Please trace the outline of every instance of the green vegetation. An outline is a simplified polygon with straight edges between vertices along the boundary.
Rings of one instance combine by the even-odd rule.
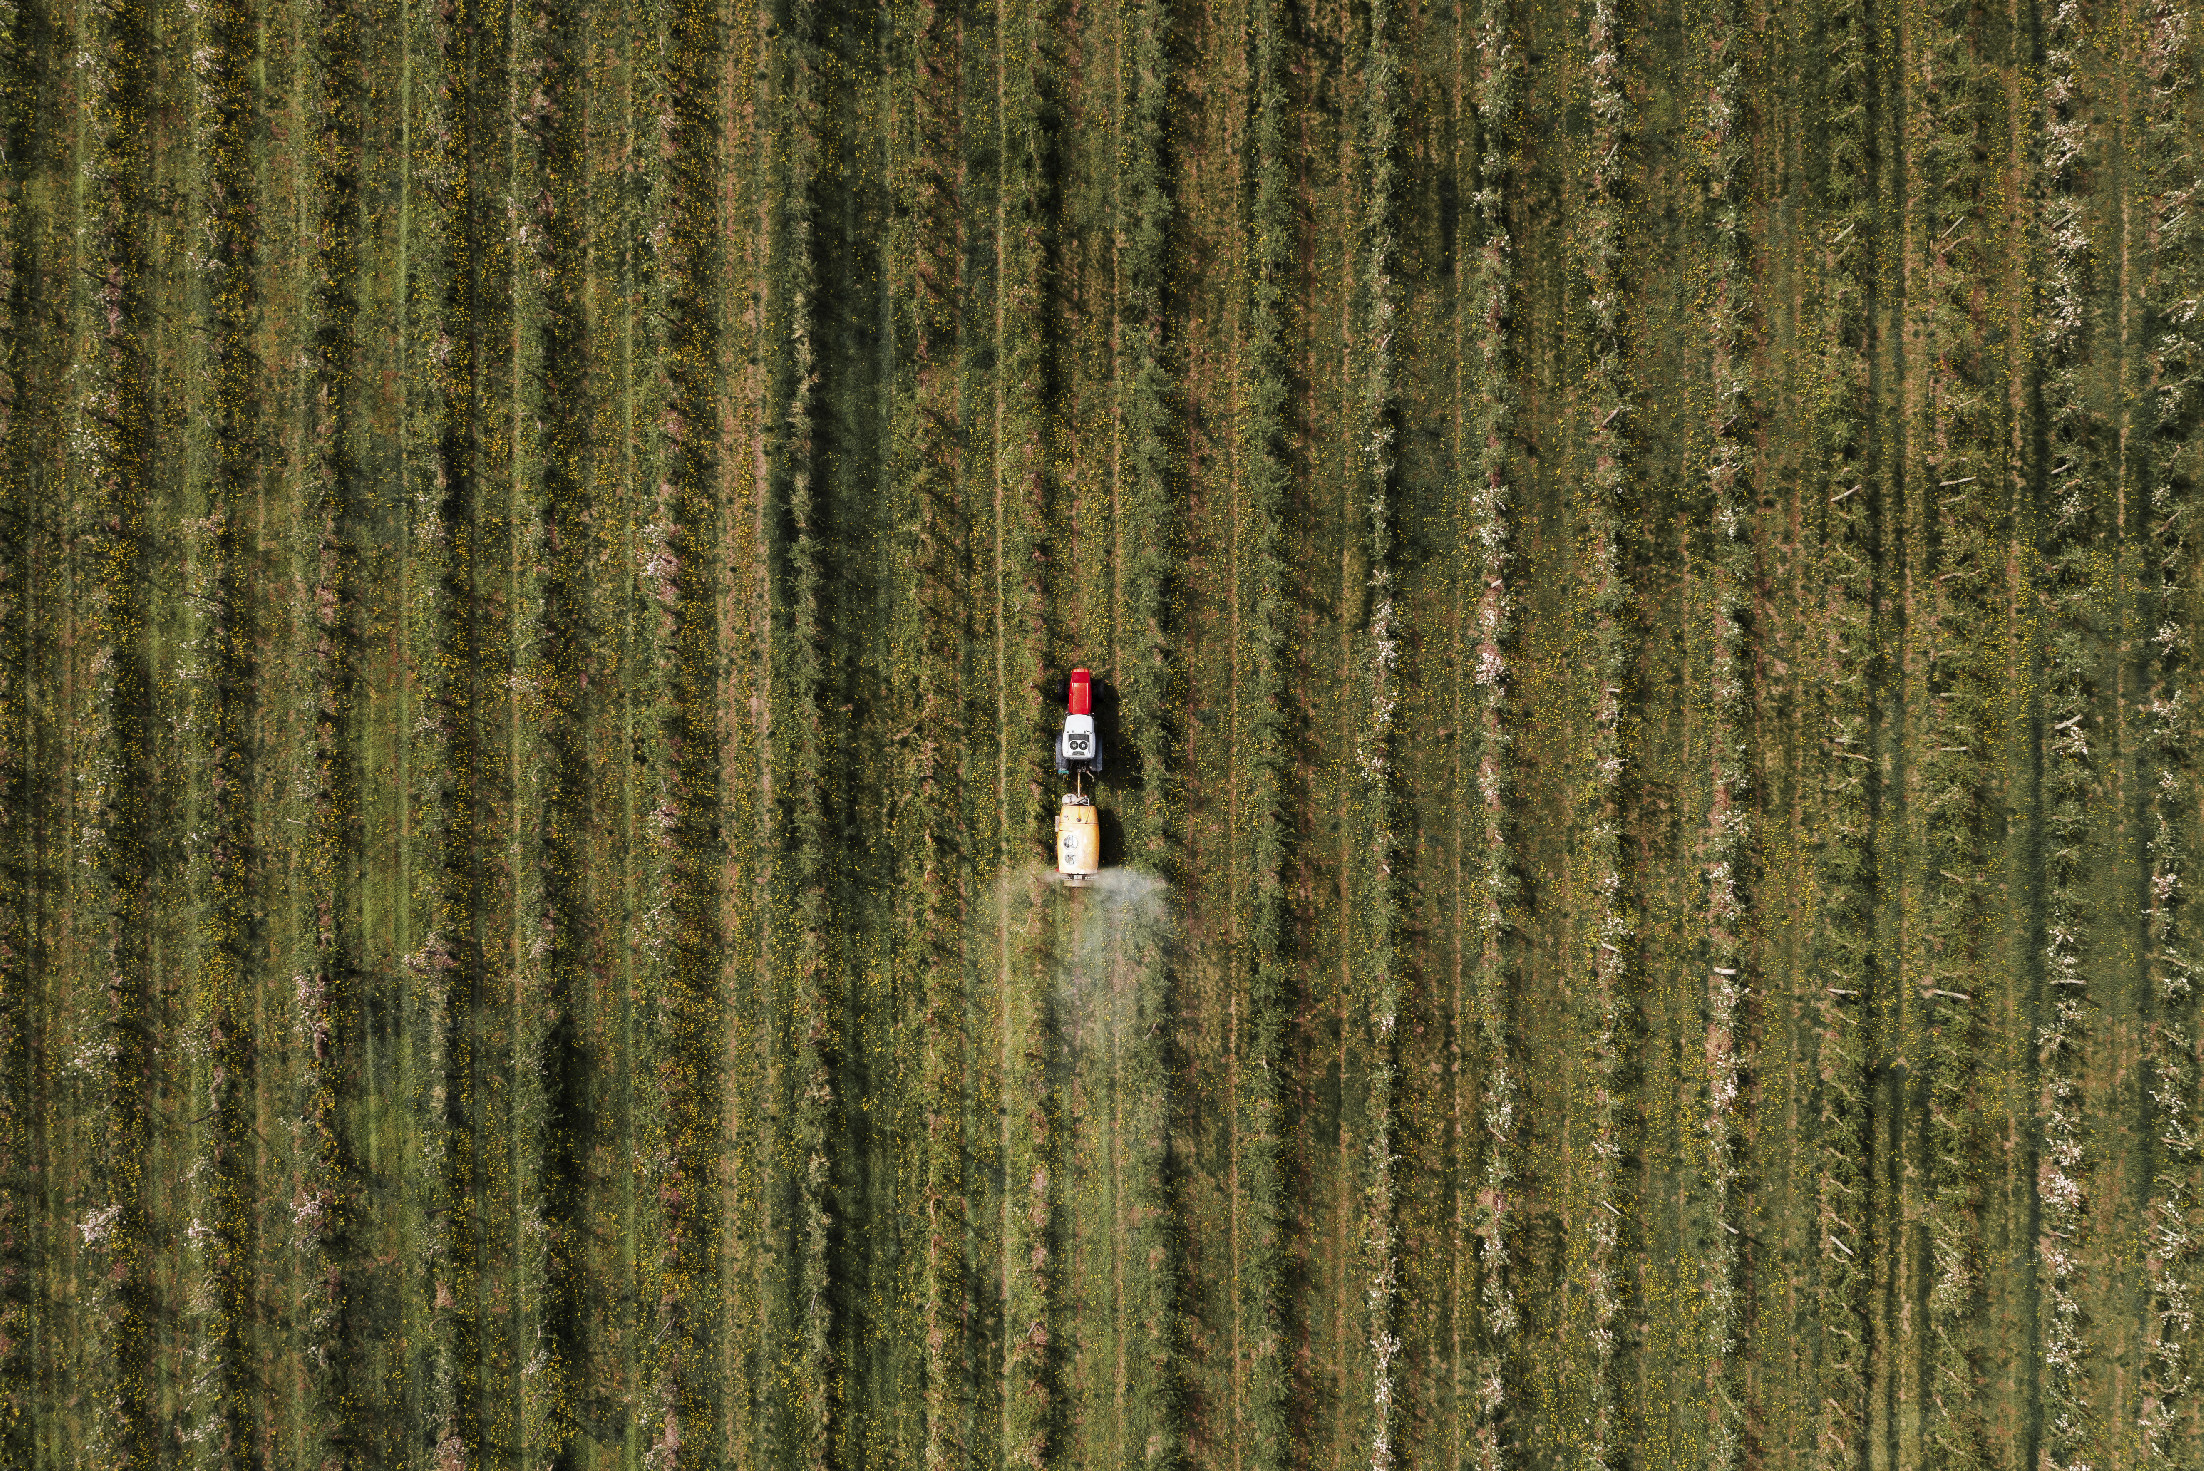
[[[2197,962],[2184,871],[2195,840],[2184,832],[2184,801],[2193,809],[2196,773],[2193,621],[2198,547],[2194,527],[2201,478],[2195,432],[2204,418],[2204,338],[2193,307],[2204,276],[2204,236],[2194,223],[2199,163],[2194,133],[2182,116],[2182,102],[2194,98],[2196,45],[2185,16],[2160,6],[2148,13],[2143,73],[2150,92],[2143,133],[2155,199],[2145,237],[2159,288],[2149,295],[2148,409],[2144,416],[2151,534],[2142,555],[2140,606],[2148,637],[2145,838],[2149,885],[2144,905],[2150,1084],[2148,1191],[2139,1230],[2146,1267],[2139,1463],[2178,1466],[2191,1454],[2182,1427],[2194,1419],[2191,1371],[2195,1318],[2194,1164],[2199,1154],[2193,1101],[2200,1073],[2195,1052]]]
[[[49,508],[38,494],[41,414],[34,412],[39,355],[24,351],[22,326],[32,306],[24,268],[34,237],[24,186],[35,123],[32,50],[13,11],[0,30],[0,125],[8,168],[0,183],[0,280],[9,356],[0,384],[7,405],[0,423],[0,651],[0,1340],[0,1464],[19,1466],[30,1462],[36,1438],[31,1418],[39,1372],[34,1356],[45,1195],[37,1156],[39,987],[44,929],[37,903],[42,891],[41,797],[33,748],[40,702],[53,698],[44,681],[45,639],[39,632],[55,560]]]
[[[1400,647],[1394,573],[1396,416],[1393,342],[1397,318],[1393,211],[1397,189],[1398,73],[1388,0],[1375,0],[1368,17],[1362,65],[1363,116],[1356,148],[1365,171],[1359,257],[1357,341],[1362,392],[1355,434],[1365,457],[1358,488],[1368,514],[1368,614],[1358,650],[1361,678],[1368,685],[1356,752],[1365,794],[1353,901],[1361,912],[1363,955],[1355,978],[1367,1001],[1370,1028],[1367,1097],[1368,1163],[1362,1236],[1371,1393],[1367,1442],[1371,1471],[1392,1471],[1396,1428],[1394,1360],[1401,1348],[1396,1319],[1400,1276],[1397,1240],[1395,1091],[1398,1080],[1396,1033],[1400,1009],[1395,869],[1398,862],[1393,749]]]
[[[314,732],[308,939],[296,963],[296,1037],[303,1050],[298,1112],[306,1130],[294,1224],[301,1255],[310,1265],[302,1297],[301,1353],[309,1375],[309,1457],[345,1469],[367,1464],[359,1399],[347,1381],[347,1369],[362,1358],[359,1259],[369,1238],[358,1137],[362,1084],[356,1057],[364,1031],[365,964],[361,872],[366,846],[362,793],[368,778],[361,752],[363,529],[355,366],[359,325],[358,160],[361,132],[360,27],[346,0],[331,0],[312,14],[305,91],[313,114],[323,120],[310,152],[311,184],[306,203],[316,221],[306,382],[312,409],[299,430],[305,443],[298,582],[312,600],[301,623],[310,641]]]
[[[2197,1009],[2199,486],[2204,483],[2204,89],[2192,0],[1518,4],[1516,0],[893,0],[20,0],[0,17],[0,1466],[1276,1471],[2199,1467],[2204,1073]],[[1047,871],[1064,675],[1096,673],[1107,870],[1081,889]]]
[[[1515,408],[1508,338],[1514,263],[1504,215],[1520,68],[1512,37],[1512,0],[1486,0],[1472,35],[1457,38],[1457,49],[1474,69],[1472,143],[1476,210],[1455,252],[1472,307],[1461,315],[1468,342],[1458,350],[1464,384],[1458,464],[1466,483],[1454,660],[1458,752],[1453,797],[1458,825],[1473,820],[1479,848],[1468,853],[1456,832],[1454,927],[1454,1133],[1460,1179],[1454,1204],[1457,1282],[1475,1282],[1475,1312],[1458,1287],[1453,1305],[1456,1343],[1467,1340],[1470,1352],[1454,1364],[1455,1463],[1498,1471],[1504,1460],[1507,1357],[1520,1322],[1510,1281],[1507,1234],[1517,1085],[1510,1045],[1510,904],[1520,893],[1508,813],[1514,788],[1508,704],[1510,654],[1515,641],[1509,437]],[[1466,998],[1461,971],[1472,936],[1477,949]]]
[[[1740,973],[1751,880],[1751,753],[1748,742],[1746,595],[1753,573],[1746,524],[1755,484],[1743,428],[1753,413],[1747,325],[1754,313],[1742,225],[1744,161],[1738,126],[1742,95],[1743,8],[1722,2],[1711,9],[1702,32],[1708,56],[1703,163],[1712,258],[1707,286],[1710,399],[1707,422],[1709,616],[1706,685],[1711,712],[1706,838],[1706,938],[1703,1208],[1710,1224],[1696,1243],[1703,1267],[1707,1465],[1717,1471],[1736,1466],[1741,1446],[1743,1393],[1733,1360],[1739,1337],[1738,1111],[1741,1100],[1740,1007],[1749,986]]]
[[[1845,1],[1823,17],[1821,64],[1827,87],[1825,221],[1817,244],[1825,261],[1818,341],[1816,469],[1806,511],[1818,552],[1808,576],[1827,592],[1827,643],[1817,649],[1811,723],[1816,903],[1803,1000],[1813,1034],[1805,1057],[1812,1081],[1802,1102],[1811,1148],[1803,1167],[1813,1182],[1809,1331],[1815,1341],[1799,1356],[1814,1369],[1807,1393],[1812,1463],[1824,1471],[1856,1465],[1866,1452],[1868,1241],[1867,997],[1874,982],[1873,922],[1880,799],[1876,753],[1878,668],[1873,583],[1878,486],[1872,486],[1867,414],[1870,287],[1880,232],[1869,173],[1871,60],[1866,6]]]
[[[1584,468],[1575,515],[1588,548],[1580,574],[1579,615],[1587,624],[1585,673],[1592,682],[1577,702],[1590,708],[1592,727],[1583,779],[1586,829],[1570,859],[1578,980],[1567,988],[1584,1053],[1576,1068],[1568,1125],[1575,1172],[1569,1207],[1570,1345],[1578,1379],[1566,1393],[1578,1417],[1574,1455],[1586,1467],[1606,1467],[1617,1452],[1616,1318],[1622,1307],[1621,1250],[1626,1219],[1618,1201],[1628,1125],[1623,1109],[1628,987],[1637,929],[1625,876],[1623,825],[1631,772],[1626,707],[1636,694],[1635,644],[1626,530],[1633,491],[1630,460],[1633,403],[1623,358],[1625,322],[1621,231],[1631,133],[1631,104],[1623,88],[1620,18],[1604,0],[1593,0],[1586,39],[1592,127],[1583,142],[1587,184],[1579,196],[1576,232],[1582,271]]]
[[[257,1440],[251,1276],[257,1255],[256,1174],[249,1138],[258,1098],[253,1012],[264,989],[254,895],[261,817],[252,728],[261,686],[260,622],[245,532],[262,455],[255,388],[260,365],[250,336],[260,280],[248,220],[258,200],[247,148],[257,108],[249,76],[257,51],[240,7],[220,2],[205,9],[194,63],[203,199],[193,201],[203,234],[198,261],[205,295],[206,343],[195,376],[206,392],[197,414],[212,441],[206,450],[204,612],[196,640],[205,663],[193,717],[204,766],[195,794],[195,887],[203,896],[195,965],[193,1095],[207,1100],[199,1152],[186,1178],[195,1181],[188,1238],[198,1257],[189,1304],[195,1345],[186,1434],[208,1466],[229,1467]]]
[[[151,577],[144,563],[148,466],[146,363],[138,329],[143,303],[149,41],[142,15],[120,8],[98,19],[85,80],[87,282],[82,360],[88,380],[78,433],[84,474],[63,514],[78,536],[68,596],[82,608],[89,658],[67,716],[84,749],[72,775],[71,827],[85,877],[79,904],[71,905],[69,945],[101,979],[78,1001],[78,1097],[71,1111],[82,1120],[88,1167],[77,1233],[87,1263],[88,1411],[81,1434],[90,1456],[135,1464],[150,1459],[156,1434],[152,1390],[153,1240],[146,1163],[151,1142],[152,952],[148,893],[158,792],[150,778],[148,741],[154,694],[146,636]]]

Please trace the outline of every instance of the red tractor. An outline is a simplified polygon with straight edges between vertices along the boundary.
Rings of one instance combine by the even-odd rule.
[[[1072,670],[1069,692],[1069,709],[1055,749],[1058,774],[1073,776],[1073,790],[1064,795],[1056,823],[1058,872],[1075,885],[1097,872],[1100,866],[1100,838],[1098,812],[1091,797],[1082,790],[1084,776],[1101,774],[1105,760],[1092,712],[1092,677],[1086,668]]]

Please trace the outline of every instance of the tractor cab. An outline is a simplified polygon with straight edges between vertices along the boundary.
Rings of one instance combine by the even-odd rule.
[[[1058,775],[1072,775],[1075,771],[1098,776],[1104,769],[1104,757],[1092,710],[1092,681],[1090,671],[1078,667],[1071,674],[1068,712],[1056,745],[1056,762]]]

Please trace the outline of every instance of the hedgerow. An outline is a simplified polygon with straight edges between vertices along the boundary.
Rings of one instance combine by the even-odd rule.
[[[771,1244],[761,1305],[760,1350],[772,1359],[761,1388],[765,1451],[786,1471],[819,1471],[827,1465],[839,1418],[837,1337],[828,1239],[833,1207],[832,1150],[840,1119],[835,1073],[842,999],[831,961],[827,874],[826,630],[822,625],[823,521],[818,444],[818,290],[814,194],[820,169],[822,88],[819,14],[811,0],[783,0],[767,12],[769,135],[763,161],[769,202],[763,301],[763,479],[768,632],[763,702],[770,734],[760,741],[771,805],[761,843],[767,855],[771,911],[765,921],[770,971],[767,1058],[772,1110],[789,1122],[760,1139],[761,1231]]]
[[[87,1291],[84,1455],[93,1460],[150,1464],[157,1444],[152,1357],[157,1299],[147,1171],[153,1128],[149,1092],[154,1039],[149,885],[156,787],[148,750],[154,688],[146,645],[151,577],[146,557],[149,465],[144,212],[149,201],[150,37],[142,9],[120,4],[90,14],[78,75],[85,137],[82,237],[86,280],[80,306],[79,395],[71,441],[81,480],[66,514],[75,562],[79,700],[68,713],[81,749],[69,811],[78,866],[72,902],[81,911],[79,943],[101,979],[85,998],[74,1043],[84,1076],[81,1123],[92,1146],[74,1221]]]
[[[1577,1093],[1588,1113],[1589,1146],[1581,1183],[1583,1206],[1572,1232],[1575,1316],[1583,1334],[1585,1403],[1576,1449],[1586,1467],[1606,1467],[1618,1453],[1617,1317],[1623,1306],[1618,1257],[1624,1220],[1620,1205],[1623,1144],[1622,1079],[1636,928],[1623,839],[1630,774],[1626,709],[1635,683],[1636,646],[1627,554],[1632,399],[1626,373],[1625,291],[1620,234],[1633,121],[1622,73],[1623,33],[1611,0],[1592,0],[1587,38],[1591,123],[1586,143],[1588,175],[1579,230],[1585,341],[1582,399],[1585,466],[1580,535],[1585,545],[1580,595],[1588,629],[1592,716],[1583,801],[1587,830],[1577,860],[1591,900],[1576,941],[1577,964],[1586,981],[1578,1024],[1585,1048]]]
[[[566,0],[534,0],[515,16],[523,25],[514,83],[528,98],[517,120],[518,177],[528,183],[514,236],[514,310],[521,405],[514,452],[524,490],[513,529],[524,570],[516,595],[521,829],[528,834],[519,865],[514,1124],[516,1239],[519,1243],[515,1314],[519,1409],[515,1437],[523,1454],[557,1463],[580,1439],[587,1373],[582,1326],[588,1314],[586,1101],[593,1067],[581,1037],[600,938],[591,910],[597,819],[591,718],[605,702],[590,689],[596,648],[605,633],[594,573],[618,540],[611,508],[592,506],[594,360],[584,331],[582,255],[572,235],[587,206],[580,145],[589,105],[578,62],[581,17]]]
[[[1510,469],[1516,405],[1509,331],[1513,306],[1515,250],[1509,227],[1510,142],[1516,122],[1522,67],[1513,0],[1484,0],[1476,23],[1474,113],[1476,135],[1474,235],[1456,248],[1467,283],[1473,344],[1465,350],[1464,453],[1464,571],[1476,569],[1463,603],[1474,606],[1475,653],[1470,698],[1482,707],[1457,716],[1475,731],[1457,736],[1471,760],[1458,763],[1456,803],[1476,813],[1479,850],[1471,857],[1477,957],[1463,1049],[1477,1060],[1477,1184],[1470,1203],[1455,1206],[1475,1237],[1476,1304],[1469,1432],[1478,1471],[1499,1471],[1505,1457],[1510,1360],[1521,1325],[1513,1290],[1508,1238],[1518,1089],[1509,1042],[1513,964],[1510,909],[1519,892],[1511,803],[1515,795],[1509,659],[1516,639],[1514,589],[1508,577],[1517,557]]]
[[[2157,288],[2148,304],[2146,475],[2150,527],[2141,570],[2140,625],[2147,630],[2147,697],[2143,735],[2147,885],[2143,918],[2151,1019],[2146,1032],[2151,1126],[2149,1186],[2141,1224],[2146,1298],[2140,1429],[2146,1465],[2190,1465],[2193,1448],[2182,1421],[2193,1414],[2194,1342],[2200,1293],[2194,1210],[2198,1201],[2200,1075],[2196,1058],[2197,988],[2204,965],[2196,951],[2188,869],[2195,853],[2196,711],[2194,640],[2198,614],[2198,486],[2204,479],[2197,431],[2204,415],[2204,232],[2195,223],[2204,188],[2194,125],[2198,52],[2190,18],[2174,5],[2155,5],[2147,14],[2143,33],[2144,153],[2152,195],[2144,242]]]
[[[1989,84],[1964,6],[1931,13],[1921,46],[1926,138],[1918,153],[1926,216],[1913,229],[1921,250],[1925,412],[1909,442],[1904,474],[1922,511],[1908,559],[1923,594],[1910,699],[1923,707],[1914,806],[1923,908],[1919,954],[1909,957],[1903,1007],[1920,1009],[1925,1046],[1921,1082],[1927,1125],[1923,1166],[1928,1284],[1926,1376],[1933,1409],[1922,1433],[1948,1465],[1964,1467],[1978,1457],[1973,1339],[1982,1269],[1980,1187],[1961,1163],[1973,1150],[1982,1043],[1975,1017],[1992,1009],[1982,971],[1993,774],[2008,739],[1996,703],[2004,558],[1997,542],[2007,482],[1980,290],[1993,258],[1986,168]]]
[[[2085,299],[2096,258],[2079,194],[2079,174],[2088,167],[2076,65],[2087,39],[2081,7],[2063,0],[2048,23],[2041,231],[2045,273],[2039,350],[2044,366],[2049,462],[2043,503],[2033,509],[2035,595],[2044,613],[2039,645],[2043,806],[2038,819],[2043,913],[2035,1054],[2040,1076],[2037,1171],[2039,1322],[2046,1466],[2081,1466],[2096,1432],[2077,1289],[2088,1219],[2085,1104],[2080,1074],[2092,1024],[2083,880],[2094,862],[2087,813],[2097,793],[2098,692],[2089,637],[2102,531],[2098,494],[2109,460],[2102,417],[2088,401],[2085,373],[2094,347],[2087,329]]]
[[[1368,555],[1367,622],[1357,640],[1362,707],[1358,721],[1356,755],[1361,777],[1360,852],[1352,859],[1362,952],[1356,968],[1368,1009],[1367,1156],[1362,1242],[1367,1343],[1372,1359],[1367,1441],[1370,1471],[1388,1471],[1395,1464],[1397,1321],[1400,1269],[1396,1214],[1395,1089],[1398,1081],[1397,852],[1393,727],[1400,700],[1400,637],[1395,578],[1396,389],[1393,338],[1397,324],[1394,215],[1398,176],[1398,68],[1390,0],[1373,0],[1360,64],[1361,114],[1356,144],[1363,194],[1352,289],[1357,319],[1352,351],[1360,381],[1355,430],[1361,460],[1355,483],[1366,519]]]
[[[1827,111],[1820,124],[1828,151],[1818,238],[1822,288],[1813,475],[1807,517],[1814,534],[1811,572],[1828,624],[1805,721],[1818,738],[1810,781],[1818,831],[1812,842],[1818,906],[1806,948],[1812,1037],[1807,1101],[1815,1261],[1811,1272],[1814,1462],[1825,1471],[1852,1467],[1864,1447],[1867,1382],[1867,1295],[1866,1012],[1875,977],[1873,934],[1876,875],[1877,630],[1874,625],[1875,519],[1882,495],[1868,441],[1869,290],[1883,243],[1869,156],[1869,100],[1876,78],[1870,17],[1862,0],[1840,0],[1825,12],[1818,37]]]
[[[1742,220],[1748,182],[1738,127],[1744,99],[1742,50],[1748,32],[1741,6],[1717,4],[1703,30],[1709,72],[1701,143],[1711,255],[1707,301],[1709,377],[1706,557],[1710,587],[1707,686],[1711,710],[1709,792],[1705,841],[1704,1176],[1710,1225],[1698,1239],[1706,1303],[1704,1353],[1707,1401],[1706,1465],[1724,1471],[1736,1464],[1742,1449],[1743,1397],[1734,1359],[1740,1328],[1738,1189],[1743,1085],[1745,966],[1752,843],[1746,609],[1754,569],[1751,518],[1756,487],[1749,437],[1758,426],[1751,396],[1755,296]]]
[[[248,151],[258,112],[251,77],[258,51],[249,14],[228,0],[217,0],[201,11],[193,81],[201,198],[194,200],[201,237],[196,254],[206,338],[201,419],[212,433],[205,466],[207,613],[198,631],[207,666],[196,713],[205,764],[196,816],[200,894],[193,1017],[208,1120],[195,1166],[194,1353],[187,1438],[203,1466],[230,1466],[257,1439],[253,1283],[259,1245],[255,1210],[257,1162],[251,1140],[257,1103],[257,1000],[261,938],[254,895],[260,840],[255,756],[260,624],[251,565],[253,505],[261,472],[260,367],[252,338],[259,280],[251,218],[259,200]]]
[[[1038,981],[1049,973],[1039,897],[1021,886],[1020,863],[1051,830],[1053,713],[1045,700],[1051,627],[1059,621],[1042,580],[1048,551],[1048,344],[1044,327],[1051,158],[1060,117],[1047,85],[1056,60],[1053,9],[1002,7],[995,10],[994,55],[998,174],[994,230],[992,488],[998,882],[997,932],[1001,1203],[1001,1462],[1038,1471],[1050,1464],[1062,1434],[1066,1326],[1062,1313],[1060,1222],[1065,1153],[1050,1058],[1061,1046],[1054,999]]]

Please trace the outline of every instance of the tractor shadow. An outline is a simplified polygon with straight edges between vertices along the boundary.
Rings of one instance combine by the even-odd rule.
[[[1122,823],[1114,806],[1098,805],[1098,821],[1100,845],[1100,864],[1105,869],[1120,868],[1125,861],[1125,849]]]

